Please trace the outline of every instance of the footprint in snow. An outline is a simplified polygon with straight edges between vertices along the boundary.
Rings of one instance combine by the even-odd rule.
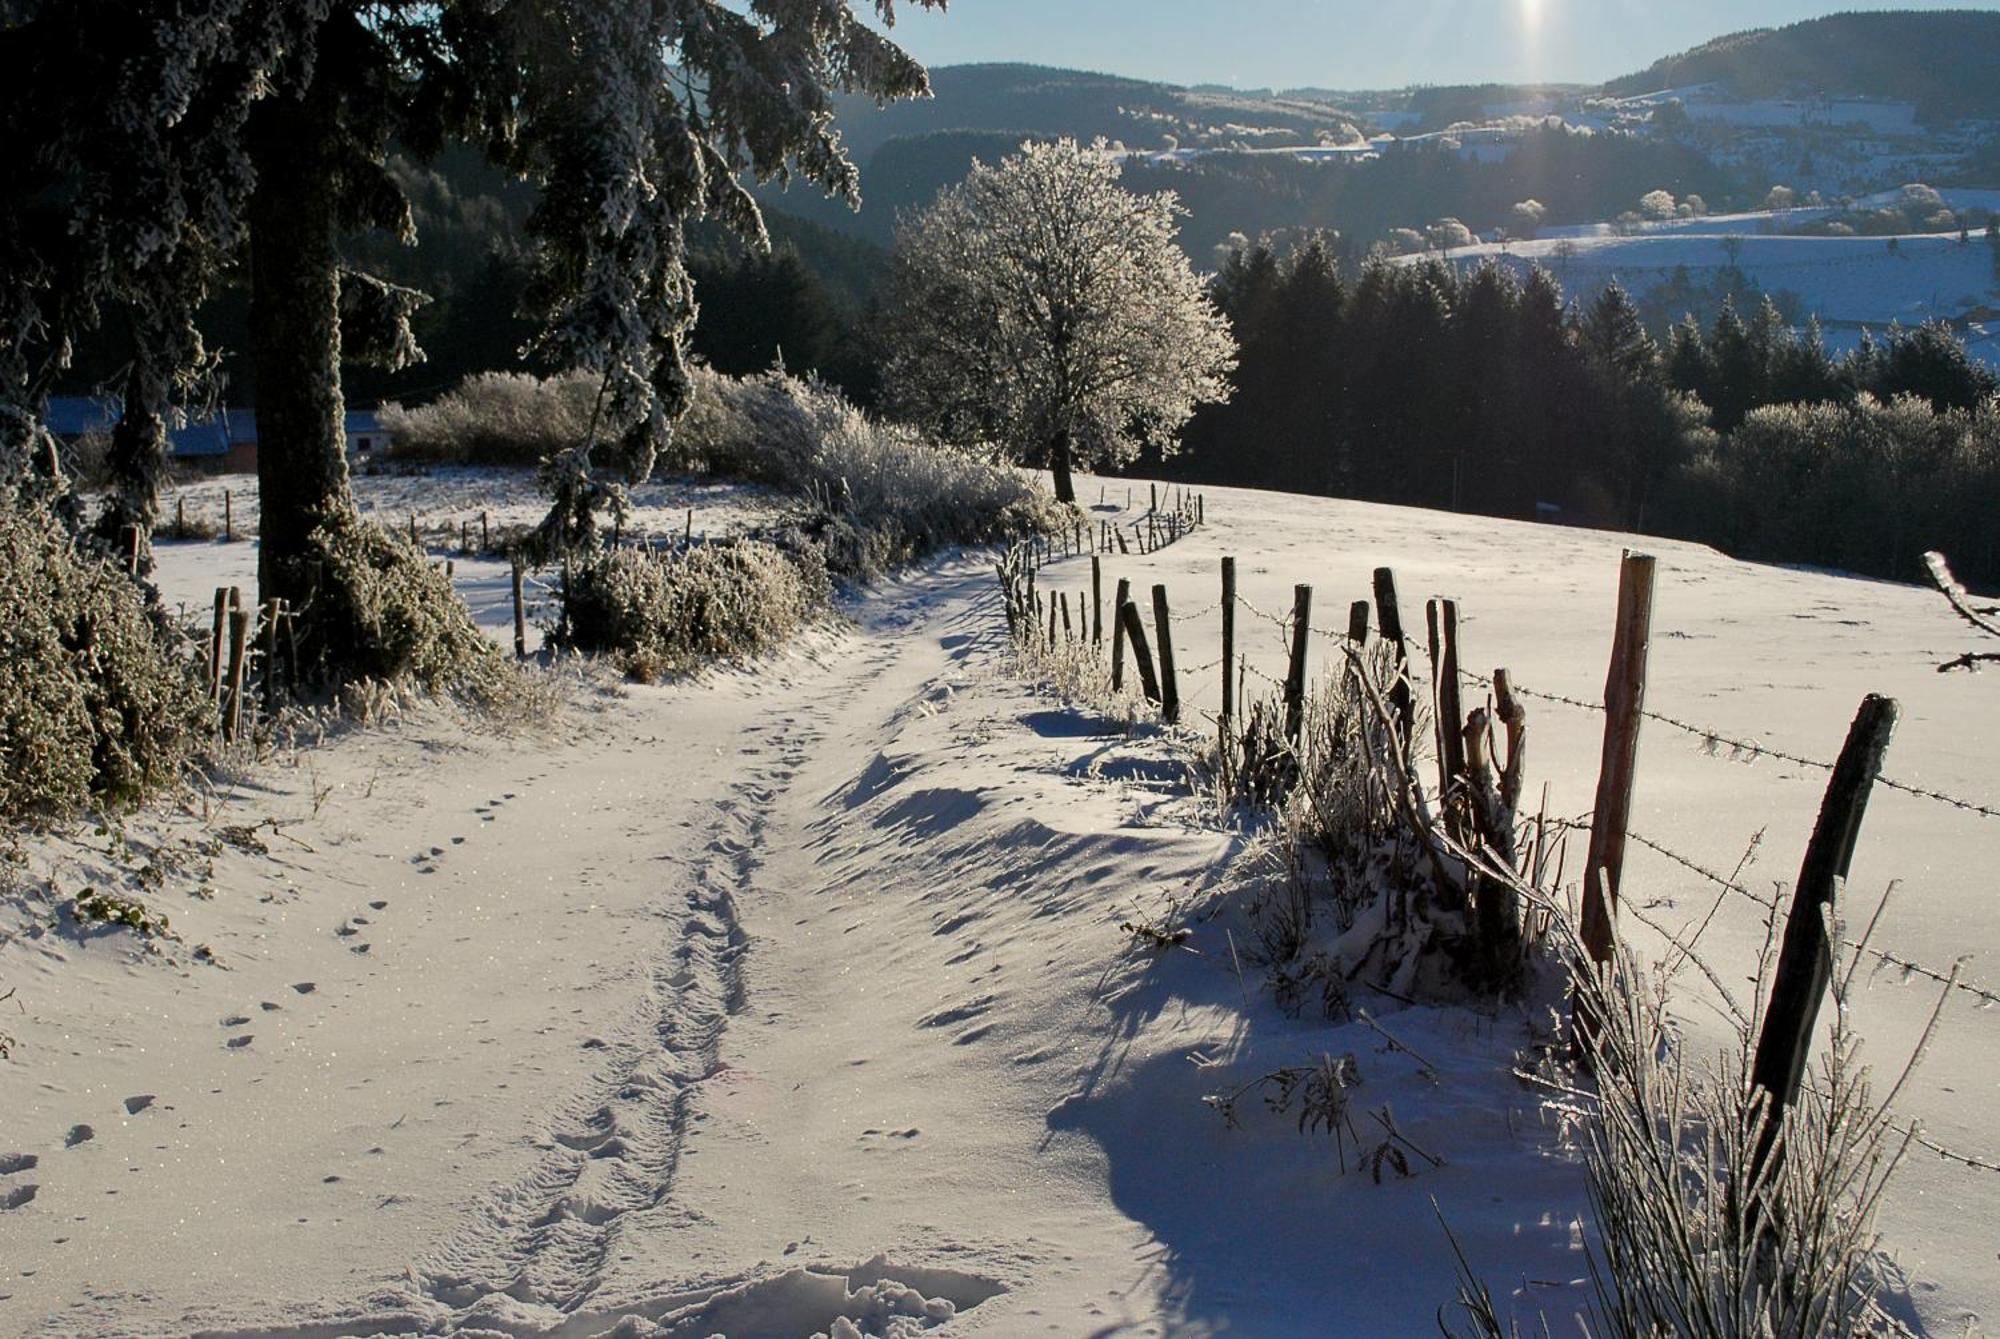
[[[242,1049],[250,1046],[254,1039],[253,1034],[244,1034],[230,1038],[225,1044],[228,1049]]]
[[[293,984],[291,988],[297,993],[301,995],[308,995],[314,993],[317,985],[313,982],[307,981]]]
[[[225,1028],[233,1028],[247,1025],[251,1020],[245,1015],[236,1014],[228,1016],[221,1020],[221,1026]]]
[[[94,1139],[95,1135],[94,1128],[88,1124],[79,1123],[73,1126],[67,1133],[65,1137],[65,1146],[72,1148]]]
[[[128,1114],[136,1115],[152,1106],[156,1099],[154,1094],[140,1094],[125,1098],[123,1104]]]
[[[9,1211],[21,1208],[35,1199],[39,1189],[37,1184],[29,1183],[0,1192],[0,1211]]]
[[[12,1175],[31,1170],[38,1165],[39,1159],[34,1154],[15,1153],[11,1154],[0,1154],[0,1175]]]

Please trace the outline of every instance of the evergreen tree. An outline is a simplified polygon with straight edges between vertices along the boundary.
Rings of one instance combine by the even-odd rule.
[[[135,333],[123,460],[148,498],[163,460],[164,434],[152,424],[206,357],[192,320],[219,264],[247,246],[259,400],[262,594],[299,607],[316,659],[338,676],[380,635],[354,599],[314,598],[320,582],[342,579],[324,550],[358,522],[345,470],[341,362],[403,364],[419,356],[407,322],[421,295],[343,267],[342,237],[368,226],[409,237],[410,207],[387,161],[391,141],[424,158],[459,137],[539,188],[528,226],[535,271],[526,296],[544,324],[539,349],[551,362],[590,369],[603,383],[599,429],[551,471],[560,505],[543,532],[554,543],[589,539],[594,505],[607,495],[592,458],[601,441],[631,476],[643,476],[690,393],[683,349],[696,309],[682,251],[687,221],[708,213],[761,239],[759,211],[737,177],[800,175],[852,197],[856,178],[831,122],[833,94],[847,89],[886,99],[925,91],[923,69],[854,14],[848,0],[756,0],[746,7],[707,0],[20,0],[0,10],[5,70],[40,75],[39,99],[8,98],[4,130],[24,164],[0,179],[10,199],[0,244],[0,431],[18,455],[31,448],[39,399],[75,333],[122,307]],[[873,0],[879,18],[893,20],[893,0]]]

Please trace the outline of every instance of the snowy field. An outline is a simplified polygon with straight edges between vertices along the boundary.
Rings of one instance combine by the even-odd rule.
[[[1449,260],[1475,263],[1489,256],[1524,269],[1538,263],[1557,277],[1567,293],[1586,298],[1614,279],[1637,296],[1670,279],[1681,266],[1698,275],[1731,264],[1731,251],[1753,285],[1767,292],[1790,291],[1800,296],[1803,315],[1818,315],[1823,322],[1864,323],[1880,331],[1896,320],[1907,327],[1932,318],[1951,318],[1991,302],[1995,284],[1991,250],[1980,237],[1962,246],[1954,236],[1914,235],[1901,237],[1894,252],[1881,237],[1832,237],[1684,232],[1603,236],[1479,245],[1448,252]],[[1993,362],[1997,354],[1990,338],[1976,347],[1981,357]]]
[[[506,646],[512,645],[513,623],[510,564],[502,558],[479,554],[482,515],[495,546],[504,535],[534,527],[550,507],[531,470],[440,468],[436,470],[356,473],[352,482],[361,513],[402,534],[414,519],[420,537],[439,563],[453,563],[454,583],[483,630]],[[255,475],[224,475],[185,483],[162,498],[162,517],[171,522],[179,508],[191,523],[203,520],[218,529],[217,540],[159,541],[156,545],[157,578],[166,606],[199,620],[211,606],[215,586],[234,585],[249,593],[256,587],[256,551],[253,541],[259,518]],[[716,538],[739,533],[775,519],[789,502],[783,494],[764,487],[688,476],[662,476],[629,491],[632,515],[623,533],[635,539],[680,536]],[[525,586],[530,651],[542,647],[537,620],[546,614],[551,596],[545,583],[531,576]],[[221,542],[225,511],[233,513],[237,544]],[[475,553],[461,552],[461,541],[469,536]]]
[[[1570,1230],[1584,1190],[1538,1097],[1507,1071],[1541,1019],[1359,999],[1388,1033],[1285,1018],[1239,955],[1242,923],[1216,910],[1246,847],[1183,782],[1188,744],[1153,728],[1127,733],[1013,680],[988,558],[966,553],[886,581],[781,658],[675,685],[613,688],[572,676],[562,737],[494,736],[434,710],[267,762],[116,833],[30,839],[0,917],[0,1030],[15,1040],[0,1082],[0,1334],[294,1336],[427,1332],[560,1336],[1293,1335],[1434,1333],[1454,1270],[1431,1199],[1511,1311],[1570,1334],[1585,1271]],[[1831,758],[1864,691],[1903,702],[1889,776],[1993,806],[2000,683],[1932,670],[1966,643],[1940,599],[1912,587],[1732,561],[1686,543],[1645,542],[1661,558],[1649,708],[1807,758]],[[1595,700],[1608,654],[1620,536],[1422,511],[1214,488],[1205,529],[1152,556],[1106,560],[1106,582],[1168,585],[1191,722],[1217,707],[1217,560],[1234,554],[1247,606],[1275,616],[1310,582],[1319,623],[1339,628],[1378,564],[1395,566],[1409,613],[1433,592],[1461,599],[1469,669],[1506,665],[1529,690]],[[1877,792],[1851,882],[1856,920],[1898,879],[1877,944],[2000,986],[1999,819],[1897,791]],[[1767,757],[1749,763],[1649,722],[1633,829],[1724,873],[1763,834],[1741,882],[1764,894],[1794,874],[1826,775]],[[1919,1151],[1895,1187],[1883,1227],[1909,1279],[1908,1316],[1941,1337],[2000,1313],[2000,1176]],[[1991,1161],[2000,1154],[1991,1012],[1961,990],[1902,1107],[1938,1145]],[[1353,1053],[1358,1147],[1307,1134],[1248,1095],[1232,1131],[1202,1101],[1276,1069]],[[1529,773],[1561,815],[1589,808],[1602,721],[1587,710],[1531,699]],[[136,867],[178,939],[78,930],[31,890],[110,885]],[[1929,983],[1869,972],[1855,1015],[1877,1066],[1895,1068],[1935,999]],[[1669,927],[1708,916],[1716,889],[1643,845],[1630,853],[1625,894]],[[249,576],[255,554],[247,543],[165,546],[169,601]],[[1702,948],[1725,979],[1746,976],[1762,932],[1755,903],[1725,894]],[[1281,630],[1246,609],[1238,633],[1256,672],[1280,672]],[[1423,1157],[1369,1174],[1384,1109]],[[1181,922],[1193,938],[1162,954],[1120,925]],[[1043,589],[1089,590],[1088,558],[1044,570]],[[1689,980],[1690,1028],[1709,1027]]]

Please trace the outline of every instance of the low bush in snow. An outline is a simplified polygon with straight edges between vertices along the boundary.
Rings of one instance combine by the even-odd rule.
[[[563,648],[612,654],[629,674],[648,680],[695,667],[706,660],[758,654],[771,649],[827,602],[832,588],[812,549],[790,554],[770,542],[737,540],[656,552],[640,549],[603,549],[571,568],[566,584],[562,618],[549,630],[552,643]]]
[[[0,813],[9,817],[70,812],[92,803],[129,803],[174,781],[212,727],[213,717],[190,656],[147,607],[141,590],[115,565],[77,551],[60,520],[43,507],[11,501],[0,505]]]
[[[546,457],[579,443],[588,435],[601,380],[579,371],[543,379],[527,373],[495,372],[470,377],[441,399],[413,409],[390,403],[380,410],[380,421],[392,439],[386,453],[390,459],[422,464],[487,465],[533,467]]]
[[[682,464],[789,489],[803,496],[829,519],[821,531],[829,568],[842,577],[866,578],[937,547],[990,542],[1056,524],[1059,511],[1047,494],[1019,472],[926,442],[914,431],[870,418],[829,386],[775,372],[739,380],[698,373],[694,407],[676,432]]]
[[[321,575],[314,601],[324,601],[315,628],[346,631],[344,647],[325,644],[340,633],[329,631],[321,644],[301,646],[302,671],[308,681],[321,681],[320,665],[338,662],[344,680],[404,684],[485,707],[505,704],[521,687],[518,673],[479,629],[443,571],[404,539],[371,522],[352,517],[329,522],[313,533],[305,561]]]

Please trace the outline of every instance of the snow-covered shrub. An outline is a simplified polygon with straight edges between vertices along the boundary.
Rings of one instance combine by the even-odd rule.
[[[375,524],[346,515],[325,523],[310,537],[307,563],[319,569],[321,580],[313,599],[325,602],[314,627],[349,631],[350,642],[337,657],[355,679],[405,683],[480,705],[495,705],[507,700],[517,686],[516,675],[495,646],[482,635],[442,569],[431,564],[422,552]],[[326,645],[301,646],[302,669],[310,681],[322,677],[315,668],[332,657]]]
[[[812,548],[791,554],[772,543],[745,539],[668,550],[606,549],[573,566],[564,587],[561,618],[549,630],[553,645],[611,655],[634,677],[648,680],[690,669],[709,659],[752,655],[768,651],[827,602],[832,587]]]
[[[911,430],[871,419],[828,386],[774,372],[739,380],[704,374],[697,378],[696,406],[681,428],[681,445],[690,460],[712,471],[785,487],[807,498],[822,515],[810,531],[826,550],[826,564],[838,577],[866,577],[940,546],[990,542],[1057,524],[1057,508],[1031,480],[1011,469],[928,443]]]
[[[429,464],[532,466],[558,451],[581,443],[589,433],[601,380],[581,371],[543,379],[526,373],[494,372],[469,377],[451,392],[428,405],[410,408],[391,403],[380,410],[380,422],[390,435],[389,459]]]
[[[91,802],[129,803],[175,780],[213,721],[191,661],[147,609],[140,589],[116,566],[78,552],[60,521],[43,508],[11,502],[0,507],[0,815],[53,814],[74,810]]]

